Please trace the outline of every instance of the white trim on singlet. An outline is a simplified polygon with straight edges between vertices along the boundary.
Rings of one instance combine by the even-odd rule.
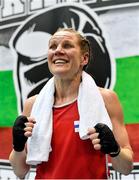
[[[65,103],[61,105],[53,105],[54,108],[59,108],[69,105],[73,103],[78,99],[76,98],[74,99],[69,102]]]

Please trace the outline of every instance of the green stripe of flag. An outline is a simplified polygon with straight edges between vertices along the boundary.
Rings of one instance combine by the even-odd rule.
[[[0,125],[1,127],[8,126],[12,126],[13,122],[13,121],[17,115],[17,103],[14,86],[12,74],[12,71],[0,71]]]
[[[139,56],[135,56],[135,57],[122,58],[116,59],[117,73],[117,75],[116,84],[114,89],[117,93],[121,102],[124,111],[125,121],[126,124],[139,123],[139,109],[138,111],[139,103]],[[14,84],[13,82],[12,71],[0,71],[0,127],[11,127],[15,118],[17,115],[17,101],[15,93]]]
[[[125,123],[130,124],[135,123],[139,123],[139,56],[134,56],[136,57],[130,57],[117,59],[116,62],[117,68],[117,72],[116,85],[114,90],[116,91],[118,95],[122,105],[124,112],[125,119]]]

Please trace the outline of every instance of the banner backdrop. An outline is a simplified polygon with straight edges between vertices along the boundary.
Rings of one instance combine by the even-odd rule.
[[[53,33],[60,27],[72,27],[79,31],[86,36],[91,43],[91,48],[93,52],[91,58],[89,65],[86,71],[90,73],[94,78],[98,86],[113,89],[118,94],[124,113],[124,119],[132,146],[135,153],[135,163],[139,163],[139,143],[137,139],[139,138],[139,92],[139,22],[137,17],[139,17],[139,5],[138,1],[121,0],[97,1],[92,0],[72,1],[37,0],[32,1],[8,0],[1,0],[0,3],[0,140],[0,156],[1,162],[8,159],[9,154],[12,148],[11,128],[16,117],[16,116],[22,112],[24,101],[29,97],[39,92],[40,90],[48,80],[52,76],[48,69],[47,58],[47,50],[48,40]]]

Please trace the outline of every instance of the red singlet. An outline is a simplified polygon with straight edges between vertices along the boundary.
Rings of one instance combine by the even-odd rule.
[[[43,162],[37,166],[36,175],[36,179],[107,179],[106,160],[106,156],[102,153],[99,151],[94,150],[93,146],[90,140],[81,140],[79,136],[78,129],[79,114],[78,113],[77,101],[76,101],[72,103],[63,107],[61,107],[53,108],[53,132],[51,144],[52,148],[52,151],[49,156],[49,161],[47,162]]]

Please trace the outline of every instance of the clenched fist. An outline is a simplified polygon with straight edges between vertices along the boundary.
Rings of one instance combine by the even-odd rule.
[[[99,150],[101,150],[103,153],[108,154],[112,157],[116,157],[120,152],[120,147],[116,140],[115,139],[115,138],[112,131],[110,129],[107,125],[100,123],[99,123],[93,128],[89,129],[89,133],[88,133],[93,145],[94,145],[94,149]]]

